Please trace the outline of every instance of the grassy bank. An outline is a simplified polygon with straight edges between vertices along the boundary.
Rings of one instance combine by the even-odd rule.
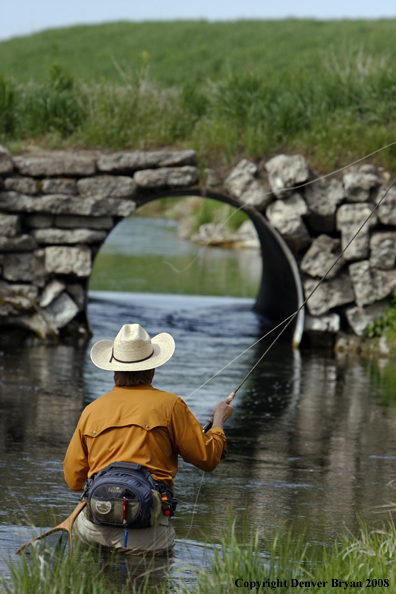
[[[311,77],[320,71],[325,63],[334,58],[339,62],[354,62],[362,55],[371,56],[374,60],[394,62],[395,53],[394,36],[396,20],[362,21],[334,21],[296,20],[290,19],[278,21],[260,21],[212,22],[198,21],[123,23],[83,26],[52,30],[25,37],[0,42],[0,62],[2,71],[19,82],[45,82],[51,64],[57,63],[67,70],[72,71],[79,80],[100,82],[101,78],[113,83],[122,83],[121,71],[127,74],[135,73],[142,65],[142,59],[149,59],[151,79],[163,87],[196,83],[204,79],[223,80],[233,73],[239,76],[247,72],[262,74],[273,72],[284,74],[306,69]]]
[[[302,152],[315,167],[327,171],[374,151],[396,139],[396,73],[393,38],[394,21],[321,23],[310,21],[283,21],[279,22],[201,23],[151,23],[108,25],[67,29],[0,43],[0,141],[15,151],[24,150],[32,142],[44,147],[68,146],[140,149],[168,146],[196,148],[201,164],[232,161],[244,155],[254,158],[270,156],[279,151]],[[396,172],[396,148],[392,147],[371,160]]]
[[[47,83],[16,84],[5,76],[0,77],[0,142],[18,150],[30,140],[47,147],[72,146],[145,149],[165,145],[196,148],[201,162],[207,162],[223,154],[228,161],[241,154],[257,157],[284,150],[301,152],[318,167],[328,169],[365,155],[396,140],[396,70],[379,64],[370,64],[362,74],[355,63],[350,72],[345,65],[340,71],[325,66],[321,74],[314,77],[303,71],[282,76],[275,74],[268,76],[251,74],[233,75],[219,82],[165,89],[161,89],[150,82],[145,75],[127,80],[124,84],[100,83],[82,83],[58,67],[53,66]],[[396,146],[376,155],[373,161],[395,171]]]
[[[224,230],[231,233],[237,231],[242,224],[250,218],[242,211],[237,211],[235,208],[215,200],[192,197],[175,197],[151,202],[139,208],[133,216],[155,218],[162,218],[176,220],[181,222],[183,230],[182,237],[189,237],[194,233],[198,232],[200,226],[205,224],[212,223],[217,225],[221,225]]]
[[[73,593],[96,594],[119,592],[156,592],[164,594],[170,591],[176,594],[234,594],[238,592],[260,592],[279,591],[285,594],[293,592],[315,592],[328,593],[352,588],[354,592],[394,592],[396,584],[396,567],[394,561],[394,553],[396,546],[396,532],[393,523],[389,522],[381,528],[371,531],[362,524],[360,536],[355,537],[347,533],[330,548],[311,546],[301,537],[297,537],[290,532],[271,539],[262,537],[259,532],[250,536],[232,526],[219,545],[208,545],[206,566],[201,569],[190,565],[175,576],[172,572],[169,560],[163,560],[159,563],[149,559],[144,563],[129,562],[120,563],[119,558],[103,557],[90,551],[81,553],[77,551],[72,559],[47,555],[34,551],[28,562],[24,556],[21,566],[12,568],[12,576],[8,582],[0,580],[0,591],[9,594],[36,594],[40,593],[65,594]]]

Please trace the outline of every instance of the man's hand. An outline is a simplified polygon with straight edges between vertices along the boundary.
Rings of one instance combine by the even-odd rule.
[[[217,403],[212,411],[211,416],[212,427],[218,427],[222,429],[224,424],[226,420],[232,416],[233,412],[233,406],[230,404],[236,394],[233,391],[226,399]]]

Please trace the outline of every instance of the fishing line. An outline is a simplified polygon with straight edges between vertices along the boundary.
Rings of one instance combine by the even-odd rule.
[[[305,306],[308,301],[326,278],[341,258],[374,213],[378,208],[396,181],[396,178],[387,189],[385,193],[378,202],[362,224],[344,248],[339,255],[302,304],[296,311],[273,328],[266,334],[261,337],[223,367],[185,398],[187,400],[218,375],[244,354],[284,324],[284,327],[245,378],[233,393],[236,393],[268,352],[298,314]]]
[[[269,332],[251,345],[205,382],[189,395],[185,400],[189,399],[193,395],[241,356],[278,328],[284,324],[285,325],[240,383],[233,392],[234,396],[250,376],[284,332],[298,314],[304,307],[343,255],[384,200],[390,190],[396,184],[396,177],[384,194],[344,248],[336,259],[305,300],[298,309]],[[191,522],[185,539],[187,539],[190,533],[192,527],[199,496],[204,479],[205,471],[202,471],[202,476],[200,485],[198,490],[193,508]],[[205,427],[206,431],[211,425],[210,421]]]
[[[266,337],[284,324],[284,326],[255,364],[235,390],[233,391],[234,396],[250,376],[272,347],[278,340],[289,326],[293,320],[304,307],[333,269],[342,257],[351,244],[356,238],[383,201],[396,182],[396,178],[395,178],[383,195],[347,244],[336,258],[333,263],[298,309],[292,314],[281,322],[275,327],[242,352],[225,366],[190,394],[186,399],[188,399],[241,356]]]
[[[304,307],[334,267],[344,254],[351,244],[356,238],[368,221],[379,207],[387,195],[390,190],[396,183],[396,177],[384,194],[344,248],[336,259],[305,300],[298,309],[269,332],[254,343],[205,382],[200,386],[189,396],[185,400],[189,398],[246,352],[266,337],[272,332],[284,324],[285,325],[261,356],[232,393],[235,396],[238,391],[250,376],[284,332],[298,314]],[[200,492],[204,479],[205,471],[202,471],[202,477],[193,508],[191,523],[187,534],[186,539],[190,533]],[[206,430],[210,428],[211,421],[205,427]]]
[[[205,471],[202,471],[202,475],[200,484],[197,493],[195,501],[193,508],[190,526],[189,526],[187,534],[184,539],[187,540],[192,528],[196,509],[199,495],[203,484],[205,475]]]
[[[242,203],[242,205],[234,210],[223,222],[217,225],[215,230],[193,259],[183,269],[179,269],[170,262],[164,260],[162,264],[167,264],[175,273],[181,274],[185,272],[193,265],[208,246],[213,238],[215,233],[221,230],[226,224],[236,213],[244,208],[249,204],[247,203]],[[273,192],[269,192],[265,194],[265,196]]]
[[[273,332],[283,325],[287,321],[291,318],[296,316],[295,315],[299,312],[295,312],[276,326],[256,341],[243,351],[207,380],[203,384],[197,388],[188,396],[184,399],[185,401],[192,397],[199,390],[213,379],[228,367],[260,342],[269,336]]]
[[[174,266],[171,262],[164,260],[163,263],[168,265],[175,273],[181,274],[185,272],[194,264],[209,245],[214,236],[215,233],[223,229],[227,222],[239,211],[246,207],[253,206],[247,202],[244,202],[237,208],[220,224],[216,225],[216,229],[196,255],[184,268],[180,269]],[[311,185],[336,174],[344,170],[357,164],[374,155],[396,144],[396,141],[395,141],[367,155],[332,172],[299,185],[290,187],[285,189],[288,192],[295,190]],[[272,191],[264,193],[263,198],[274,193]]]
[[[282,335],[297,315],[305,306],[309,300],[317,290],[338,262],[343,256],[346,251],[378,208],[390,190],[396,184],[396,177],[381,198],[367,217],[333,263],[308,296],[295,313],[291,316],[282,329],[248,373],[242,381],[234,391],[234,395],[245,382],[253,372],[272,347]]]

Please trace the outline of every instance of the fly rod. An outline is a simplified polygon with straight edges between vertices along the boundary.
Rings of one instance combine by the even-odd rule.
[[[379,207],[390,190],[396,184],[396,177],[384,193],[384,194],[347,244],[324,275],[298,309],[290,316],[283,321],[280,325],[285,324],[277,335],[237,387],[226,399],[227,403],[230,404],[238,391],[262,361],[269,351],[282,335],[298,314],[306,305],[309,300],[327,277],[334,267],[342,257],[346,251],[362,230],[374,213]],[[203,428],[202,432],[205,433],[212,427],[212,420],[210,419]],[[277,325],[270,333],[278,327]]]

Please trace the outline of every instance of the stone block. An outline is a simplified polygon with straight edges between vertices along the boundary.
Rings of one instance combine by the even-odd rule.
[[[335,313],[331,313],[321,316],[312,316],[308,314],[305,315],[304,332],[309,332],[328,333],[335,334],[339,332],[340,328],[340,316]]]
[[[373,205],[366,203],[360,203],[358,204],[345,204],[339,207],[337,214],[337,229],[341,231],[342,243],[342,250],[344,250],[355,234],[373,210]],[[346,251],[344,255],[344,260],[359,260],[367,258],[369,253],[369,230],[377,225],[378,221],[376,211],[370,218]]]
[[[12,286],[0,280],[0,317],[3,318],[10,315],[17,315],[22,312],[31,311],[34,309],[34,305],[31,300],[27,296],[17,292]]]
[[[217,186],[221,184],[221,181],[217,173],[214,169],[210,168],[206,168],[205,173],[205,184],[208,186],[213,187]]]
[[[78,277],[87,277],[90,275],[92,267],[92,257],[90,249],[85,246],[74,247],[56,246],[53,246],[45,248],[45,269],[47,273],[52,273],[66,275],[74,275]]]
[[[184,150],[180,151],[170,150],[159,150],[161,151],[142,152],[138,151],[130,152],[121,152],[101,156],[98,161],[97,166],[99,171],[107,173],[124,173],[131,172],[143,169],[148,169],[160,167],[173,167],[185,165],[191,165],[195,163],[196,153],[192,150]]]
[[[389,306],[389,302],[385,300],[383,301],[374,303],[366,307],[355,306],[346,309],[345,312],[348,322],[356,335],[360,336],[364,336],[366,328],[375,319],[379,318],[384,312],[385,308]]]
[[[7,149],[1,145],[0,146],[0,175],[5,175],[11,173],[12,173],[14,167],[11,155]]]
[[[390,282],[386,271],[374,268],[370,268],[370,262],[367,260],[354,263],[349,266],[349,271],[352,281],[357,305],[362,307],[384,298],[392,292],[392,285]]]
[[[44,259],[42,250],[36,250],[36,252],[26,253],[13,253],[4,255],[3,275],[6,280],[13,281],[22,281],[26,283],[32,283],[40,287],[43,287],[45,283],[45,278]]]
[[[137,192],[137,187],[136,183],[132,177],[120,176],[114,176],[102,175],[91,178],[86,178],[80,179],[77,183],[78,190],[81,196],[86,197],[94,197],[98,199],[102,199],[110,197],[116,197],[133,198]]]
[[[52,279],[49,283],[44,289],[41,298],[39,305],[43,308],[48,306],[55,299],[62,293],[66,286],[65,284],[56,279]]]
[[[7,284],[8,289],[15,294],[19,295],[26,298],[31,301],[35,301],[37,299],[39,290],[38,291],[38,287],[32,284]],[[7,283],[2,283],[5,285]]]
[[[346,198],[348,202],[354,202],[361,203],[369,200],[371,189],[379,185],[379,179],[377,175],[372,173],[366,173],[362,171],[350,171],[343,176],[343,180]]]
[[[38,294],[38,289],[35,285],[9,284],[3,281],[0,281],[0,317],[3,317],[11,315],[18,315],[25,312],[34,310],[34,301]]]
[[[302,260],[300,266],[301,271],[313,277],[322,278],[333,264],[340,253],[340,239],[334,239],[326,235],[321,235],[315,239]],[[344,264],[343,258],[340,259],[331,271],[326,278],[330,280],[336,276]]]
[[[368,257],[369,253],[369,232],[366,230],[362,230],[349,246],[348,245],[354,236],[356,230],[346,230],[341,232],[342,246],[342,250],[348,246],[343,256],[346,261],[358,260],[363,259]]]
[[[24,194],[34,195],[38,193],[38,185],[36,181],[30,178],[26,177],[11,177],[6,179],[4,185],[6,190],[10,190],[18,192]]]
[[[396,232],[373,232],[370,238],[370,265],[372,268],[391,269],[395,267],[396,253]]]
[[[22,175],[37,177],[72,176],[87,176],[95,174],[95,158],[77,152],[55,151],[48,155],[36,155],[38,156],[25,155],[14,157],[14,165]]]
[[[291,197],[284,200],[278,200],[270,204],[266,211],[266,215],[271,224],[279,231],[292,250],[298,252],[305,248],[312,242],[308,231],[299,213],[304,214],[308,212],[307,206],[301,195],[295,193]]]
[[[54,244],[58,245],[84,243],[96,243],[104,241],[107,235],[107,231],[86,229],[83,228],[66,230],[64,229],[51,228],[47,229],[39,229],[32,231],[34,238],[41,244]]]
[[[52,301],[50,305],[42,310],[42,312],[53,327],[57,329],[60,329],[67,325],[78,313],[79,309],[72,299],[67,293],[63,292],[59,297]]]
[[[287,220],[289,221],[280,221],[275,224],[274,225],[281,234],[289,246],[293,251],[298,252],[306,248],[310,244],[311,240],[307,229],[301,218],[298,217]]]
[[[20,224],[20,217],[16,215],[0,215],[0,236],[7,237],[16,237],[20,232],[21,227]]]
[[[392,186],[378,208],[378,217],[380,222],[386,225],[392,225],[396,226],[396,187]],[[375,196],[375,202],[378,203],[385,194],[388,188],[381,186]]]
[[[77,186],[75,180],[71,179],[63,178],[55,179],[47,179],[43,181],[42,185],[42,189],[43,193],[48,194],[56,194],[77,195]]]
[[[66,290],[73,300],[77,305],[80,311],[84,311],[86,306],[87,293],[85,287],[78,283],[74,283],[66,285]]]
[[[254,179],[245,191],[240,198],[241,203],[243,204],[255,206],[257,209],[261,210],[265,209],[272,200],[272,197],[270,193],[266,191],[264,187],[258,180]]]
[[[244,249],[253,249],[260,250],[261,246],[259,238],[256,230],[252,221],[246,219],[238,229],[237,234],[240,238],[240,240]]]
[[[131,200],[120,198],[110,198],[104,199],[73,197],[60,194],[41,196],[35,198],[14,192],[0,192],[0,210],[13,212],[32,213],[77,215],[84,216],[128,216],[136,209],[136,204]]]
[[[25,315],[13,316],[6,319],[8,323],[26,328],[37,335],[39,337],[44,340],[49,341],[56,339],[59,334],[58,330],[51,325],[41,312],[36,312],[32,315]]]
[[[328,313],[328,311],[336,307],[348,304],[353,302],[355,297],[351,278],[346,274],[341,274],[341,276],[332,280],[323,282],[317,289],[309,299],[307,305],[310,314],[314,316],[320,316]],[[308,298],[317,285],[317,280],[307,278],[304,282],[305,297]]]
[[[229,189],[233,195],[239,199],[241,203],[252,205],[260,209],[265,208],[272,200],[271,194],[267,192],[261,183],[254,177],[257,171],[257,166],[253,163],[243,158],[232,171],[225,181],[225,184]]]
[[[150,189],[159,189],[163,187],[179,187],[195,185],[198,181],[198,167],[184,166],[183,167],[173,168],[168,168],[150,169],[138,171],[134,174],[134,179],[139,187]]]
[[[69,215],[71,216],[56,216],[54,223],[56,227],[63,228],[74,228],[101,229],[105,229],[109,230],[113,228],[114,224],[114,219],[111,217],[93,217],[75,216]]]
[[[377,175],[378,171],[377,167],[373,164],[366,163],[359,166],[359,171],[365,174],[372,174]]]
[[[25,234],[15,237],[4,237],[0,236],[0,251],[7,252],[21,252],[32,251],[37,248],[37,243],[35,239],[30,235]]]
[[[228,247],[233,246],[239,239],[238,235],[227,232],[221,224],[217,225],[213,223],[208,223],[200,226],[197,234],[196,234],[191,237],[192,241],[201,245],[219,246]]]
[[[257,166],[253,162],[243,159],[238,164],[232,171],[225,181],[225,185],[229,188],[233,195],[237,197],[237,198],[241,198],[242,195],[252,182],[257,171]]]
[[[305,198],[311,214],[308,220],[310,226],[316,231],[333,231],[335,227],[335,219],[337,207],[344,198],[344,189],[341,181],[334,179],[328,184],[323,180],[305,187]]]
[[[53,216],[43,215],[32,215],[27,217],[26,217],[24,221],[27,226],[33,228],[48,228],[52,226],[53,224],[54,217]]]
[[[301,155],[297,155],[289,156],[281,154],[268,161],[265,166],[268,173],[268,177],[269,183],[273,192],[277,198],[283,198],[290,194],[291,190],[297,186],[307,181],[309,177],[309,170],[305,158]]]

